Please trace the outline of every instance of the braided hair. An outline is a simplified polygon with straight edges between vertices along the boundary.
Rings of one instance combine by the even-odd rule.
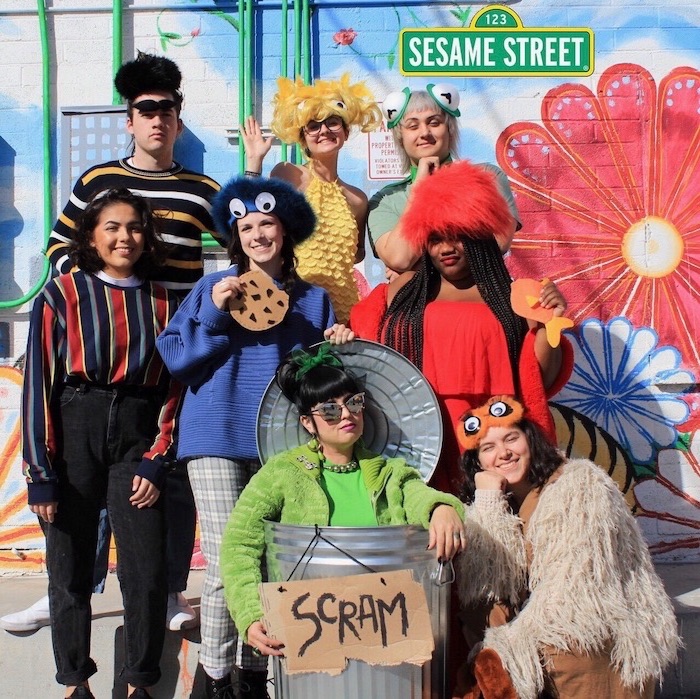
[[[478,239],[460,236],[473,278],[484,301],[502,325],[505,334],[514,382],[517,389],[518,366],[522,344],[527,331],[527,325],[524,319],[516,315],[510,306],[510,291],[511,279],[496,240],[492,238]],[[436,297],[440,286],[440,274],[434,266],[426,249],[422,255],[418,270],[412,279],[399,290],[386,311],[380,325],[380,336],[383,342],[405,356],[422,370],[423,340],[423,322],[427,303]]]

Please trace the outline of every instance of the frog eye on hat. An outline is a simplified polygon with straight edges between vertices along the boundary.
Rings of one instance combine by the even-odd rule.
[[[460,113],[459,109],[460,97],[458,89],[454,85],[447,83],[440,83],[436,84],[428,84],[425,89],[442,110],[454,117],[459,117]]]
[[[411,89],[407,87],[398,92],[393,92],[386,96],[381,106],[382,112],[387,122],[387,127],[391,129],[395,127],[400,121],[404,114],[411,96]]]

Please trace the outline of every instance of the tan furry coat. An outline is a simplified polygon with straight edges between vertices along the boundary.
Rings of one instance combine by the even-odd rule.
[[[673,607],[656,573],[640,531],[615,483],[596,465],[586,460],[573,460],[564,464],[539,491],[532,491],[524,501],[518,517],[512,513],[505,496],[498,491],[477,491],[474,503],[467,508],[468,548],[460,558],[458,583],[462,604],[490,601],[518,606],[525,590],[529,593],[527,601],[512,622],[486,630],[484,645],[498,651],[521,699],[535,699],[545,687],[543,664],[551,671],[558,652],[582,657],[605,654],[623,689],[630,689],[630,696],[640,696],[675,658],[679,641]],[[566,687],[556,686],[562,696],[567,696]]]

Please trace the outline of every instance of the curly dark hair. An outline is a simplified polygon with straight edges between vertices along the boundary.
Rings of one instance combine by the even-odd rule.
[[[316,365],[301,376],[297,376],[301,366],[299,359],[300,353],[296,351],[289,354],[277,368],[275,379],[285,397],[294,404],[300,415],[308,415],[313,407],[319,403],[334,399],[348,394],[353,395],[363,390],[360,382],[340,365],[336,366],[325,363]],[[307,349],[308,354],[314,356],[320,351],[323,345]],[[335,354],[331,355],[341,363]]]
[[[547,480],[565,461],[565,457],[547,438],[538,424],[527,418],[523,418],[514,425],[525,433],[530,450],[530,469],[528,475],[528,479],[534,488],[541,488]],[[478,447],[465,452],[462,458],[461,466],[466,478],[460,493],[461,499],[468,504],[473,502],[476,489],[474,480],[475,474],[482,470],[478,456]]]
[[[161,221],[153,212],[150,203],[143,197],[125,188],[116,188],[95,194],[78,220],[69,253],[71,262],[85,272],[94,273],[103,269],[105,264],[93,246],[93,234],[103,212],[112,205],[125,204],[131,206],[138,215],[145,238],[144,251],[134,265],[133,274],[141,279],[147,279],[153,271],[164,263],[168,248],[161,238]]]
[[[129,118],[133,118],[133,104],[139,96],[153,92],[165,92],[170,93],[175,104],[176,113],[179,117],[182,108],[183,96],[180,90],[182,76],[177,64],[173,61],[165,57],[138,51],[136,59],[123,64],[116,73],[114,80],[114,85],[119,93],[127,102],[127,114]]]
[[[510,292],[511,278],[504,263],[502,254],[495,239],[473,239],[466,236],[459,236],[475,283],[484,301],[502,325],[505,334],[513,376],[516,387],[519,374],[518,364],[523,341],[527,332],[527,322],[513,312],[510,302]],[[383,342],[405,356],[417,366],[422,369],[423,341],[423,322],[426,305],[437,295],[440,287],[440,274],[434,266],[427,251],[422,256],[418,270],[412,279],[399,290],[386,311],[381,324],[380,336]]]

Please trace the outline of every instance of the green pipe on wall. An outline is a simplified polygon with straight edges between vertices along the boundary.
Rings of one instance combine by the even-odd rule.
[[[43,0],[37,0],[42,58],[42,101],[43,105],[42,114],[43,162],[43,214],[45,234],[44,239],[44,249],[47,245],[51,228],[50,223],[52,216],[52,189],[51,170],[52,166],[51,147],[51,103],[48,42],[46,9]],[[50,265],[48,258],[44,255],[42,272],[38,282],[27,292],[19,298],[0,302],[0,309],[18,307],[30,300],[42,289],[49,275]]]
[[[122,0],[113,0],[112,16],[113,28],[112,51],[112,56],[113,76],[117,71],[122,64],[123,25],[122,4]],[[112,103],[118,106],[121,102],[121,97],[113,84],[113,92]]]
[[[303,71],[303,79],[306,84],[310,84],[311,80],[311,16],[309,0],[302,0],[302,49]]]
[[[245,99],[246,53],[246,47],[244,33],[246,9],[246,4],[243,0],[239,0],[238,25],[238,44],[239,50],[238,73],[238,122],[239,126],[244,123],[245,115]],[[239,154],[238,152],[239,173],[244,171],[245,167],[245,153],[242,139],[239,133],[238,146]]]
[[[288,77],[288,33],[289,29],[288,14],[289,13],[288,0],[283,0],[282,5],[282,27],[281,31],[282,35],[281,58],[280,73],[283,76]],[[288,158],[288,146],[286,143],[282,143],[281,148],[281,160],[286,161]]]

